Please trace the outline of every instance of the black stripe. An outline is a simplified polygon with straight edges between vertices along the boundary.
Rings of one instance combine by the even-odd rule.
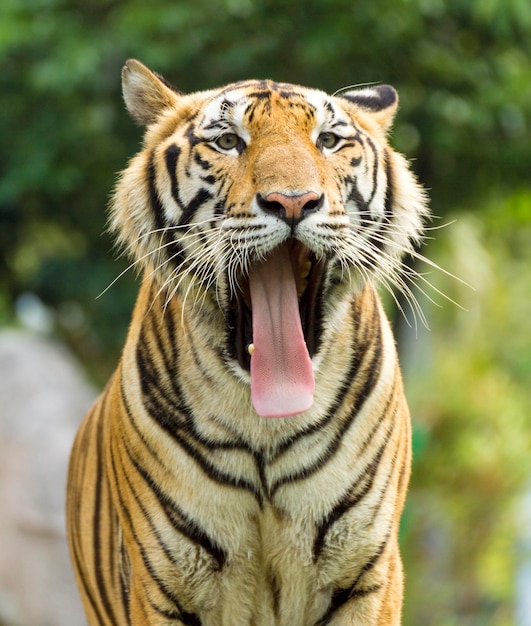
[[[220,104],[220,106],[221,116],[225,119],[235,107],[235,103],[233,101],[229,100],[225,97]]]
[[[171,435],[181,429],[189,435],[199,444],[209,450],[242,450],[254,456],[255,450],[237,435],[231,432],[231,441],[216,441],[210,437],[203,437],[198,430],[193,410],[184,400],[184,395],[179,383],[179,374],[177,366],[178,358],[176,353],[177,343],[173,343],[172,361],[168,361],[162,352],[153,355],[154,344],[147,341],[140,341],[137,347],[137,363],[140,373],[140,377],[144,400],[147,406],[154,406],[155,412],[149,414]],[[155,336],[157,345],[159,332],[155,327],[147,330],[143,328],[142,335],[151,337]],[[210,375],[204,374],[206,380],[210,379]],[[144,326],[149,322],[145,319]],[[168,313],[166,319],[171,318]],[[196,352],[195,358],[199,358]]]
[[[142,599],[147,599],[152,610],[153,610],[159,615],[168,620],[172,620],[172,624],[178,619],[180,624],[184,619],[184,624],[201,624],[198,615],[193,614],[193,619],[198,621],[191,622],[187,621],[183,617],[183,612],[179,610],[168,610],[156,605],[154,601],[147,595]],[[192,614],[185,614],[189,616]]]
[[[291,100],[293,98],[303,98],[303,96],[292,89],[287,88],[287,85],[284,84],[280,85],[275,84],[274,87],[281,99]],[[302,106],[307,107],[312,106],[306,101],[302,102]]]
[[[378,307],[373,306],[371,321],[366,325],[365,334],[354,333],[351,348],[351,358],[347,375],[325,417],[317,423],[301,431],[283,443],[278,449],[272,460],[276,460],[298,440],[322,428],[336,417],[353,383],[357,382],[358,372],[365,357],[372,345],[373,349],[372,359],[365,369],[367,376],[364,383],[359,392],[353,400],[352,410],[330,443],[323,457],[310,466],[294,475],[289,475],[280,479],[271,487],[270,496],[274,494],[279,487],[286,483],[307,478],[322,467],[333,455],[337,450],[345,433],[350,427],[374,386],[379,376],[381,364],[381,332]],[[359,324],[359,314],[356,310],[356,299],[352,304],[354,321]],[[371,328],[375,329],[375,335],[368,336]],[[361,293],[360,298],[365,297]]]
[[[183,423],[181,418],[180,425],[177,420],[165,423],[150,412],[151,418],[155,420],[200,466],[210,477],[219,482],[248,490],[257,498],[260,506],[262,506],[262,496],[258,489],[248,481],[240,481],[219,472],[214,476],[216,469],[213,465],[208,463],[205,456],[201,455],[198,450],[188,439],[196,438],[198,444],[209,450],[232,450],[236,449],[243,450],[252,454],[252,450],[243,442],[216,442],[201,438],[196,431],[195,423],[192,416],[189,421]],[[128,404],[125,390],[122,385],[121,391],[123,403],[130,422],[139,437],[152,456],[162,463],[156,452],[145,439],[143,434],[139,429]],[[161,414],[172,413],[175,417],[176,407],[168,401],[168,408],[159,410]],[[151,406],[146,403],[146,407]]]
[[[200,545],[216,562],[218,571],[224,567],[228,556],[221,546],[212,538],[164,492],[148,472],[131,454],[128,449],[129,457],[135,468],[156,498],[166,514],[174,529],[194,543]],[[153,531],[170,560],[177,565],[178,563],[164,546],[162,538],[154,525],[148,512],[143,505],[132,484],[130,484],[130,488],[143,512],[144,516],[148,519]]]
[[[352,148],[357,145],[357,141],[348,141],[347,139],[347,141],[343,143],[337,148],[336,147],[335,153],[339,153],[343,150],[350,148]],[[361,162],[361,157],[357,157],[359,158],[353,158],[350,160],[350,164],[353,168],[354,167],[358,166]]]
[[[393,477],[394,470],[396,466],[397,455],[395,454],[392,461],[391,468],[387,477],[385,484],[382,489],[378,500],[373,508],[371,518],[367,522],[369,526],[374,524],[384,502],[386,501],[387,493]]]
[[[207,171],[211,169],[212,168],[212,164],[208,161],[204,159],[202,159],[198,152],[194,152],[194,160],[203,170]]]
[[[322,429],[335,418],[351,387],[357,375],[360,365],[365,354],[370,347],[367,336],[360,337],[359,333],[354,333],[352,339],[350,350],[351,356],[348,371],[344,378],[343,383],[337,392],[333,401],[325,416],[318,422],[300,431],[281,444],[272,458],[272,461],[275,461],[299,440],[313,433]],[[377,310],[374,310],[370,325],[376,324],[377,332],[373,340],[378,343],[381,341],[380,331]],[[359,313],[355,311],[358,298],[364,298],[362,293],[352,303],[352,315],[356,324],[359,324]]]
[[[166,167],[170,177],[172,197],[182,213],[178,223],[180,225],[184,225],[189,223],[192,216],[202,205],[213,197],[210,191],[203,188],[199,189],[193,199],[187,205],[183,202],[180,196],[177,178],[177,166],[178,160],[181,154],[181,150],[177,145],[173,144],[166,149],[165,155]]]
[[[167,342],[170,347],[171,351],[171,355],[170,359],[172,364],[177,363],[177,332],[173,315],[169,311],[168,314],[163,317],[162,316],[159,318],[164,320],[163,328],[167,334]],[[157,286],[154,282],[151,287],[152,292],[154,295],[153,301],[155,299]]]
[[[165,156],[166,168],[170,178],[172,196],[179,209],[183,210],[183,205],[180,199],[176,173],[178,160],[181,153],[181,149],[176,144],[172,144],[166,149]]]
[[[343,142],[336,150],[336,152],[340,152],[346,148],[351,148],[355,146],[360,146],[363,150],[362,136],[360,132],[356,127],[355,134],[346,136],[340,136]],[[350,163],[351,167],[355,167],[359,166],[362,161],[362,157],[357,157],[351,158]],[[337,122],[332,125],[332,128],[343,125],[347,124],[343,122]]]
[[[381,459],[389,443],[393,430],[391,427],[387,432],[384,440],[371,461],[366,466],[364,470],[348,490],[345,495],[323,520],[318,528],[315,539],[313,551],[314,555],[314,562],[316,562],[323,548],[326,535],[332,526],[344,515],[357,505],[371,491],[374,484],[374,480],[380,464]],[[360,485],[361,489],[357,491]]]
[[[384,155],[384,165],[386,176],[387,182],[385,198],[385,216],[388,222],[391,222],[393,216],[394,194],[394,184],[393,171],[389,154],[390,154],[388,150],[385,150]]]
[[[348,602],[348,601],[365,597],[381,590],[382,585],[378,584],[362,589],[357,590],[350,588],[346,589],[342,589],[335,591],[332,597],[331,602],[326,614],[315,626],[327,626],[333,617],[335,612]]]
[[[248,117],[248,124],[252,124],[255,114],[255,107],[254,103],[249,103],[246,108],[244,113],[245,114],[243,115]]]
[[[371,218],[369,209],[368,208],[368,204],[364,199],[359,189],[357,182],[357,178],[350,176],[345,177],[345,182],[349,187],[349,192],[347,198],[347,202],[353,202],[358,210],[360,218],[360,224],[362,228],[367,227]]]
[[[219,544],[213,539],[165,493],[142,465],[131,455],[131,451],[127,450],[129,458],[159,502],[175,529],[194,543],[201,545],[207,553],[211,555],[218,565],[218,570],[222,569],[227,559],[227,554]],[[153,531],[157,537],[161,546],[170,560],[177,565],[178,563],[167,549],[157,530],[152,523],[149,513],[142,504],[131,483],[130,488],[134,495],[145,516],[149,521]],[[148,450],[158,463],[162,462],[148,447]],[[131,409],[127,408],[128,415]],[[134,428],[138,432],[135,423]]]
[[[190,123],[186,130],[185,135],[187,139],[189,142],[191,148],[193,148],[197,145],[203,141],[202,139],[195,134],[195,125],[192,123]]]
[[[249,491],[257,500],[262,507],[263,498],[259,488],[251,482],[245,479],[235,477],[217,468],[199,449],[200,444],[207,449],[242,449],[249,452],[248,446],[240,442],[209,442],[204,439],[200,441],[197,433],[191,408],[185,404],[182,395],[169,396],[169,392],[161,387],[159,372],[155,370],[154,361],[142,342],[138,344],[137,351],[137,362],[141,377],[141,383],[145,407],[152,419],[158,423],[202,469],[212,480],[217,483]],[[174,386],[178,384],[176,378],[172,382]]]
[[[97,619],[97,623],[103,626],[106,622],[100,610],[99,606],[88,584],[88,574],[85,567],[85,561],[76,548],[73,552],[73,561],[76,569],[79,575],[79,578],[82,589],[84,600],[88,600],[91,608]]]
[[[150,347],[139,343],[137,350],[137,360],[139,369],[141,373],[141,382],[145,406],[149,411],[151,417],[167,432],[173,437],[178,436],[179,431],[192,437],[196,442],[209,450],[226,449],[238,449],[246,451],[252,454],[253,450],[241,440],[227,442],[214,440],[202,437],[197,428],[192,410],[184,401],[182,392],[179,386],[177,368],[172,364],[170,374],[165,376],[161,369],[155,367],[156,356],[151,355]],[[167,389],[169,384],[172,389]]]
[[[388,85],[379,85],[366,90],[362,89],[358,91],[351,91],[344,93],[339,93],[338,96],[361,107],[375,112],[380,111],[395,104],[397,97],[395,89]]]
[[[373,169],[372,184],[372,190],[371,195],[367,202],[367,206],[371,207],[370,206],[376,194],[378,185],[379,162],[378,155],[379,155],[377,147],[369,136],[365,135],[365,140],[370,147],[373,153],[374,163]]]
[[[205,126],[204,125],[204,130],[212,131],[213,130],[226,131],[227,127],[227,126],[226,122],[218,120],[216,120]],[[195,138],[195,137],[189,128],[188,132],[191,136]],[[198,141],[194,141],[193,144],[198,143]]]
[[[352,585],[347,588],[341,588],[334,591],[327,611],[324,617],[320,620],[316,626],[324,626],[329,624],[335,613],[344,605],[351,600],[362,598],[373,593],[379,592],[383,588],[381,584],[372,585],[368,587],[358,589],[357,587],[364,575],[371,570],[372,570],[383,554],[387,546],[389,540],[390,534],[388,534],[375,553],[365,564],[362,568],[360,573]]]
[[[126,614],[127,622],[130,625],[130,618],[128,614],[129,600],[129,587],[127,582],[121,574],[121,565],[120,561],[124,557],[122,548],[124,546],[120,544],[118,531],[119,521],[116,512],[112,504],[108,511],[110,531],[108,529],[109,541],[107,561],[111,565],[112,579],[111,588],[115,590],[119,590],[119,596],[121,600],[121,604]]]
[[[150,204],[153,214],[156,229],[160,231],[163,242],[164,249],[168,255],[176,265],[182,265],[185,261],[184,251],[182,247],[170,234],[167,230],[171,225],[166,218],[163,206],[156,187],[155,153],[152,152],[149,159],[146,174],[150,200]]]
[[[123,501],[121,492],[118,490],[118,501],[122,514],[127,520],[130,531],[132,533],[134,541],[140,552],[143,564],[162,595],[168,599],[176,608],[179,613],[173,614],[173,619],[180,619],[194,626],[201,626],[201,622],[196,615],[187,613],[182,610],[178,597],[175,594],[167,585],[165,581],[159,577],[152,564],[148,554],[135,530],[132,517],[131,512]],[[153,531],[157,532],[144,506],[140,501],[138,495],[134,489],[129,474],[122,463],[122,472],[137,503]],[[110,457],[113,474],[118,481],[118,476],[116,464],[117,458],[117,454],[111,454]],[[157,538],[166,555],[171,558],[160,538],[157,533]],[[127,450],[125,450],[130,461],[134,463],[134,461]],[[121,399],[124,400],[123,394]]]
[[[391,222],[393,216],[394,194],[394,190],[393,173],[388,153],[386,150],[384,157],[384,164],[386,175],[386,186],[384,210],[384,215],[376,231],[372,232],[367,242],[373,255],[376,250],[382,250],[384,246],[384,238],[380,235]]]
[[[122,603],[125,610],[127,622],[130,626],[131,622],[131,618],[129,608],[129,599],[130,576],[131,566],[128,553],[127,553],[123,540],[118,551],[118,557],[120,560],[120,564],[119,568],[120,572],[120,583]],[[116,511],[115,512],[116,519],[115,521],[116,527],[120,526]]]
[[[100,610],[99,604],[96,599],[91,588],[88,583],[90,576],[87,570],[87,564],[80,544],[81,538],[80,528],[81,524],[79,519],[81,515],[80,494],[79,478],[77,481],[75,495],[69,494],[70,498],[75,497],[75,507],[70,503],[71,516],[76,516],[76,521],[71,523],[75,526],[75,531],[70,530],[72,545],[72,559],[78,574],[78,579],[83,591],[84,599],[88,601],[94,614],[97,618],[98,624],[105,625],[105,619]],[[97,423],[94,416],[94,409],[83,433],[83,455],[78,450],[76,461],[76,466],[81,461],[86,465],[89,442],[91,434]],[[75,470],[76,474],[84,476],[85,472],[76,467]]]
[[[327,111],[332,118],[336,117],[336,112],[334,107],[331,101],[327,99],[324,103],[324,106]],[[333,127],[335,127],[339,125],[346,125],[346,123],[341,121],[338,121],[334,122]]]
[[[332,613],[336,611],[348,601],[353,599],[357,599],[380,591],[382,585],[378,584],[362,589],[355,590],[357,589],[350,588],[338,590],[333,594],[330,608]]]
[[[355,589],[355,588],[365,574],[372,570],[382,556],[388,544],[390,536],[390,531],[385,537],[378,549],[370,559],[366,562],[351,589]]]
[[[264,493],[268,492],[267,478],[266,473],[266,469],[267,463],[265,458],[262,453],[257,453],[253,456],[255,456],[255,460],[260,480]]]
[[[103,428],[99,427],[97,432],[96,445],[97,470],[95,484],[95,494],[92,524],[94,534],[93,539],[94,560],[93,569],[96,578],[96,582],[103,607],[107,615],[113,624],[117,624],[118,620],[115,614],[113,604],[108,595],[104,575],[108,569],[102,561],[102,553],[100,539],[102,532],[102,523],[105,517],[105,513],[111,513],[107,510],[102,513],[102,497],[103,481],[107,478],[103,476],[102,465],[104,456],[102,446]],[[105,524],[105,529],[108,533],[108,529]]]
[[[189,223],[191,218],[194,214],[204,203],[213,198],[212,193],[208,190],[202,187],[196,194],[192,200],[183,209],[183,213],[179,221],[179,225],[183,225]]]
[[[269,85],[269,81],[265,80],[252,80],[245,80],[234,83],[227,86],[219,93],[222,94],[229,94],[234,91],[253,88],[256,89],[267,89]],[[249,96],[245,95],[245,99]]]
[[[164,229],[167,225],[162,204],[156,188],[155,152],[152,152],[149,159],[146,174],[148,185],[150,200],[150,205],[152,209],[155,222],[156,228],[160,230]]]
[[[176,361],[175,346],[170,338],[164,336],[168,330],[174,331],[173,321],[171,313],[168,310],[162,319],[162,316],[150,315],[148,319],[151,325],[150,331],[148,335],[152,338],[155,343],[159,358],[161,356],[165,371],[171,380],[176,376]],[[155,286],[154,282],[152,292]]]
[[[348,122],[341,120],[335,120],[331,122],[330,127],[333,131],[336,128],[340,127],[344,127],[348,126]],[[354,139],[359,140],[359,134],[357,131],[356,135],[350,136],[346,138],[348,139]],[[332,114],[335,115],[335,113],[333,110],[333,106],[332,108]],[[327,103],[327,107],[328,109],[328,105],[331,103]]]
[[[353,408],[349,416],[342,425],[340,429],[329,444],[327,448],[317,461],[294,474],[289,474],[277,480],[271,487],[269,493],[271,498],[279,488],[286,484],[291,483],[308,478],[325,466],[332,457],[337,451],[340,446],[345,433],[350,427],[375,385],[379,377],[381,364],[381,346],[377,345],[374,350],[373,358],[367,366],[368,375],[360,391],[354,399]]]
[[[282,590],[276,575],[271,566],[269,566],[267,570],[267,581],[270,588],[272,597],[273,613],[277,620],[280,614],[280,610],[282,594]]]
[[[368,523],[373,524],[377,517],[383,504],[385,501],[387,492],[395,471],[397,461],[400,448],[397,445],[394,452],[388,477],[385,484],[382,489],[380,497],[373,509],[371,518]],[[392,416],[390,422],[391,426],[389,430],[394,431],[396,424],[396,419],[398,412],[396,406],[392,412]],[[385,412],[387,412],[389,407],[394,399],[394,392],[388,402]],[[400,476],[403,475],[404,467],[402,467],[400,471],[399,482],[400,480]],[[402,434],[399,434],[399,441],[402,441]],[[400,487],[397,487],[397,492],[400,492]]]
[[[248,99],[263,100],[270,100],[272,93],[268,90],[269,86],[266,81],[260,81],[259,88],[265,89],[262,91],[256,91],[251,93],[246,96]]]
[[[215,203],[214,208],[214,215],[215,217],[219,217],[223,215],[225,211],[225,203],[223,199],[220,199]],[[214,227],[216,224],[216,222],[213,222],[212,226]]]

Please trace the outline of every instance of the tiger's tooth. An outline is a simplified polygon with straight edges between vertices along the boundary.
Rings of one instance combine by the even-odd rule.
[[[312,266],[312,262],[308,259],[301,265],[300,272],[300,276],[302,279],[307,278],[311,270]]]
[[[299,279],[297,283],[297,294],[299,298],[300,298],[306,289],[308,285],[308,281],[307,279],[310,273],[312,266],[312,262],[308,259],[304,260],[299,267]]]
[[[253,343],[250,343],[247,348],[249,355],[252,355],[254,351],[255,348]]]

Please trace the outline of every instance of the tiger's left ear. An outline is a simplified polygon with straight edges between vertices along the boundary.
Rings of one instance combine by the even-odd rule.
[[[177,103],[179,95],[162,77],[150,70],[140,62],[134,59],[129,59],[122,70],[122,88],[124,100],[128,111],[135,121],[142,125],[146,126],[154,122],[164,110],[173,108]]]
[[[398,107],[398,93],[391,85],[379,85],[377,86],[364,88],[345,92],[338,94],[338,97],[344,98],[372,116],[382,128],[386,132],[391,126]]]

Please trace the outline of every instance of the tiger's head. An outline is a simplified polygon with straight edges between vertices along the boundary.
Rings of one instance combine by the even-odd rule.
[[[311,405],[313,394],[312,358],[318,356],[326,327],[337,323],[338,311],[369,281],[402,285],[399,272],[402,258],[419,242],[427,210],[425,194],[410,171],[406,160],[388,145],[386,136],[397,108],[398,96],[391,86],[373,86],[330,96],[319,90],[262,80],[251,80],[188,95],[180,94],[138,61],[129,60],[123,70],[123,94],[131,116],[147,128],[143,148],[120,177],[112,205],[112,227],[147,275],[160,284],[160,292],[167,301],[179,296],[185,307],[199,307],[224,327],[224,356],[227,366],[250,383],[254,407],[260,415],[286,415],[300,413]]]

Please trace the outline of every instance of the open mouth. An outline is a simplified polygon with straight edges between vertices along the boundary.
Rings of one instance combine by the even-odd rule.
[[[313,401],[313,391],[314,385],[311,357],[318,351],[321,333],[321,314],[320,295],[325,262],[317,259],[307,247],[291,238],[269,253],[265,259],[251,266],[248,277],[242,279],[242,290],[232,300],[231,341],[233,355],[242,367],[251,372],[251,398],[258,414],[264,416],[284,416],[298,414],[310,407]]]

